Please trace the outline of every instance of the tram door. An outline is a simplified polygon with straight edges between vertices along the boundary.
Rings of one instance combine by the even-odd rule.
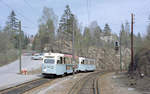
[[[60,57],[60,64],[66,64],[65,57],[63,58],[64,57]]]

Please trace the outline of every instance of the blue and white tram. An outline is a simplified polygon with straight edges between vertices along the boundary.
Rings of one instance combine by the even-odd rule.
[[[71,64],[71,57],[68,55],[63,54],[59,53],[46,53],[45,52],[43,61],[42,66],[42,74],[45,75],[61,75],[73,73],[73,64]]]
[[[81,70],[81,72],[86,71],[86,67],[88,67],[84,64],[85,58],[81,57],[79,57],[79,59],[78,69],[79,73]]]
[[[90,59],[82,57],[79,57],[78,71],[84,72],[85,71],[92,71],[96,70],[95,61],[94,59]]]

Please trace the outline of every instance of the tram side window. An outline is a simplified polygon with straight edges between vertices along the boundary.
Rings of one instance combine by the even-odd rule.
[[[89,61],[89,64],[92,64],[92,61]]]
[[[65,60],[65,64],[71,64],[72,62],[71,58],[66,57]]]
[[[57,60],[57,64],[62,64],[62,57],[60,57],[60,60]]]
[[[86,64],[89,64],[89,62],[90,61],[86,60]]]
[[[61,64],[65,64],[65,57],[63,58],[64,57],[59,58],[61,59]]]
[[[63,64],[67,63],[65,61],[65,56],[64,59],[64,63]]]
[[[89,59],[88,64],[91,64],[91,61]]]
[[[89,60],[89,64],[91,64],[93,62]]]
[[[80,63],[83,64],[84,64],[84,60]]]
[[[91,61],[89,59],[89,64],[91,64]]]
[[[60,57],[60,64],[62,64],[63,59],[64,58]]]
[[[57,64],[60,64],[60,60],[57,60]]]
[[[84,64],[87,64],[87,60],[86,61],[85,59]]]

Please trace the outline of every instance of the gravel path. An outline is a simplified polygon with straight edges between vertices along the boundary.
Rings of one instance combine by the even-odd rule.
[[[124,84],[127,82],[122,82],[121,78],[123,78],[119,75],[116,76],[114,73],[110,73],[106,74],[100,77],[100,88],[101,94],[142,94],[140,93],[133,88],[129,87],[128,87]]]
[[[22,56],[22,69],[24,69],[24,68],[28,70],[29,71],[36,69],[40,67],[41,67],[42,61],[43,60],[31,60],[31,56]],[[7,65],[0,67],[0,74],[13,73],[18,73],[19,71],[19,60],[17,60]]]
[[[18,74],[19,72],[19,60],[17,60],[7,65],[0,67],[0,76],[1,74],[0,79],[0,89],[2,89],[16,85],[20,83],[26,82],[40,77],[36,76],[38,75],[22,75]],[[35,70],[41,67],[42,63],[42,61],[40,60],[31,60],[31,56],[22,56],[22,69],[27,69],[27,71],[30,71]]]

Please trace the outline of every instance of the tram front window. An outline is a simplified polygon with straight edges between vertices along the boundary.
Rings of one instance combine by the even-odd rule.
[[[54,64],[55,62],[55,60],[53,59],[46,59],[45,58],[44,63],[50,64]]]

